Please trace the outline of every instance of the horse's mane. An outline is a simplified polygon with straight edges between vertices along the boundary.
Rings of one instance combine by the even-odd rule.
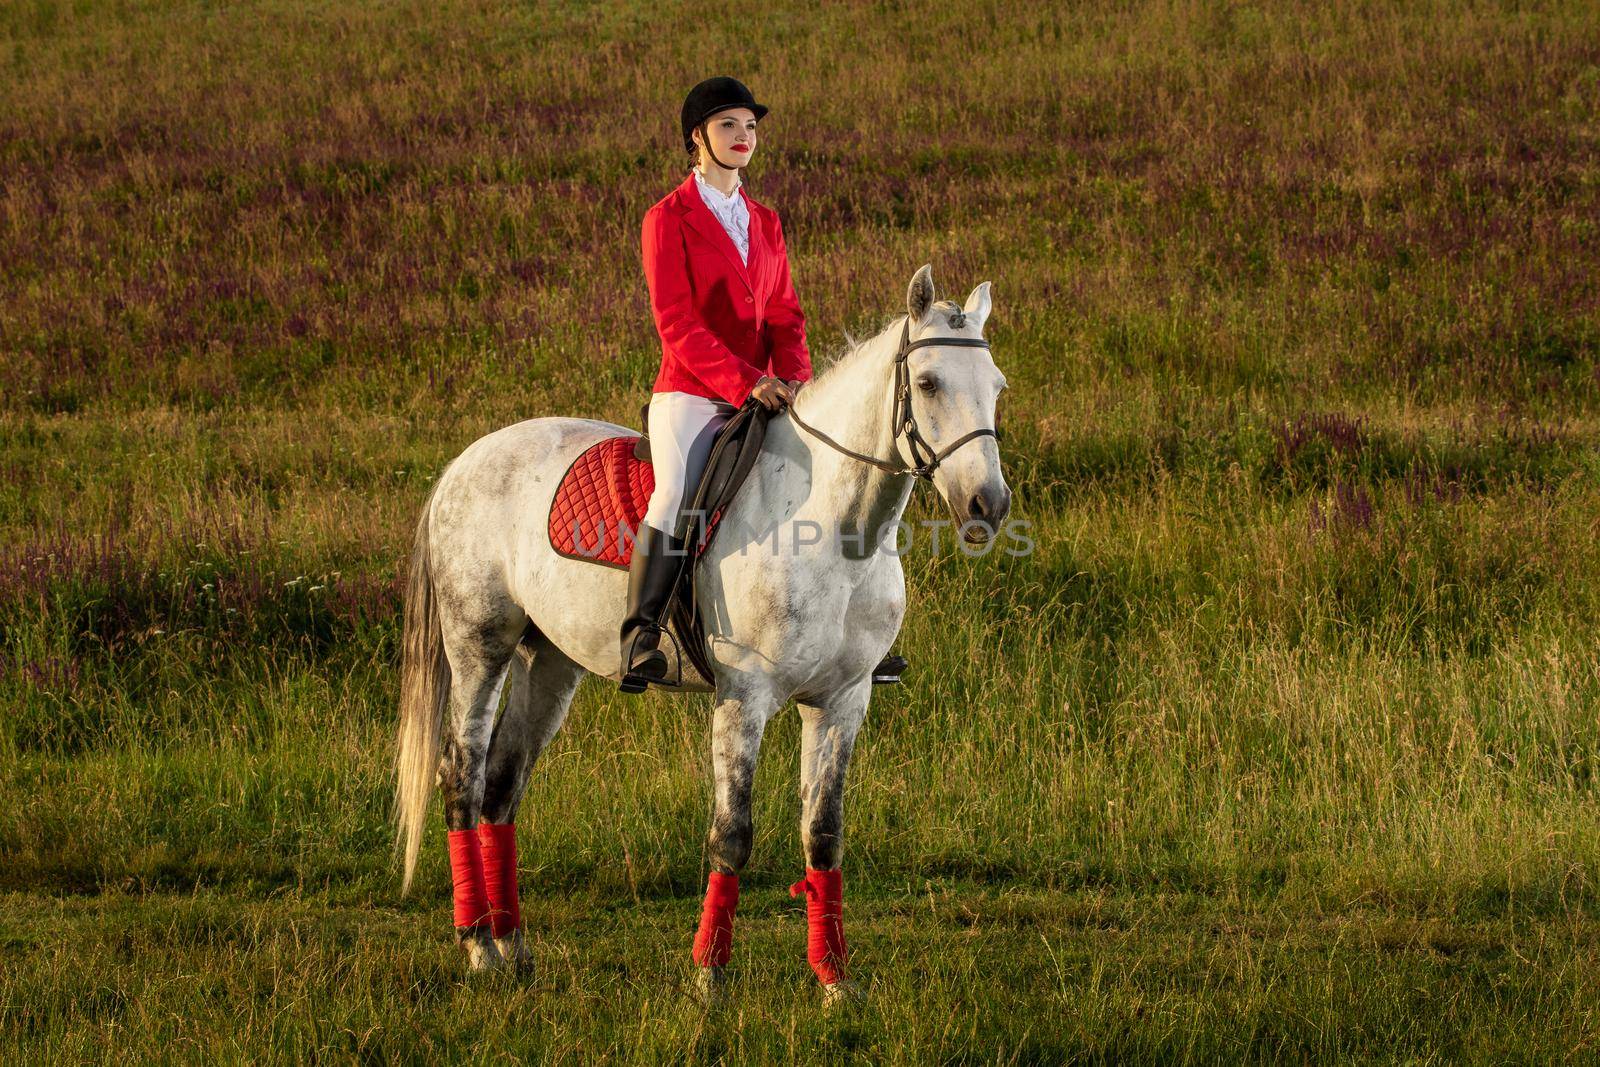
[[[845,329],[845,345],[840,352],[819,365],[813,360],[813,376],[810,385],[818,385],[831,379],[834,375],[847,373],[847,369],[860,361],[872,342],[892,327],[897,327],[906,316],[903,312],[886,317],[863,338],[858,339]]]
[[[813,378],[811,384],[819,384],[831,378],[836,372],[843,373],[841,369],[857,362],[870,343],[892,328],[898,328],[907,315],[904,311],[885,317],[865,338],[857,339],[845,330],[845,344],[843,350],[820,365],[813,359]],[[949,300],[939,300],[932,306],[944,310],[953,311],[960,310],[960,306]]]

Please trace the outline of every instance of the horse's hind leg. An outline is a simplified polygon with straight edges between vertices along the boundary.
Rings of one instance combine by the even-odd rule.
[[[442,614],[445,653],[451,669],[448,718],[441,740],[439,777],[451,859],[455,930],[473,971],[499,966],[503,960],[494,940],[481,843],[477,828],[485,793],[486,765],[501,690],[525,620],[518,609],[516,618],[464,620]]]
[[[495,943],[505,960],[524,967],[532,962],[522,931],[517,883],[515,818],[527,786],[532,765],[561,727],[584,670],[530,625],[516,650],[508,671],[509,688],[505,707],[495,727],[488,754],[484,796],[479,828]]]

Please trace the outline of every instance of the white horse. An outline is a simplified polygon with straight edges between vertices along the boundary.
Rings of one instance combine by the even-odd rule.
[[[871,674],[898,634],[905,607],[903,572],[894,541],[916,476],[929,477],[974,545],[994,537],[1010,506],[994,426],[997,396],[1007,386],[980,336],[991,307],[988,281],[974,288],[963,307],[936,299],[926,264],[909,282],[906,316],[852,349],[799,392],[787,417],[771,417],[762,452],[697,566],[698,598],[715,675],[712,740],[716,794],[708,850],[715,870],[737,876],[752,851],[751,787],[765,725],[792,698],[802,718],[801,831],[807,866],[830,873],[841,866],[844,777],[872,689]],[[397,844],[404,849],[404,887],[409,891],[433,786],[440,785],[448,830],[486,832],[513,824],[533,763],[559,729],[584,671],[620,681],[619,634],[627,571],[560,556],[548,543],[547,518],[558,483],[577,454],[602,439],[633,431],[605,421],[545,416],[507,426],[472,443],[441,473],[418,522],[406,594],[397,790]],[[500,933],[476,924],[456,929],[472,970],[529,961],[519,928]],[[512,681],[505,709],[496,715],[507,674]],[[717,967],[701,974],[702,987],[716,985]]]

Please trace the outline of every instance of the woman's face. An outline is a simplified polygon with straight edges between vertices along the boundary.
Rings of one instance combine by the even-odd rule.
[[[757,121],[752,109],[740,107],[718,112],[711,116],[705,128],[710,140],[710,146],[717,159],[728,165],[741,168],[747,165],[753,155],[757,142]],[[704,146],[700,130],[696,128],[691,135],[696,143]],[[705,165],[711,164],[702,151],[701,158]]]

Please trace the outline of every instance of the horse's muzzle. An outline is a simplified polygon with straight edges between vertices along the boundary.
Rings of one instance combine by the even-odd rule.
[[[1009,511],[1011,495],[1008,488],[1002,484],[998,487],[984,486],[967,498],[964,505],[965,514],[961,522],[962,538],[970,544],[983,544],[996,536]]]

